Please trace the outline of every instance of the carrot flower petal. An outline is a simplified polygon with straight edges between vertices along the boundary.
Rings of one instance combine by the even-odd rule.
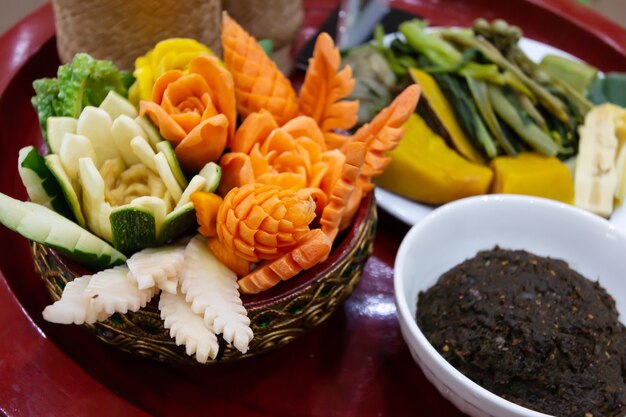
[[[199,124],[176,146],[175,151],[177,157],[186,170],[199,171],[208,162],[217,161],[223,152],[226,146],[228,131],[228,121],[224,115],[220,114],[204,121]]]
[[[146,101],[140,101],[140,115],[147,115],[159,128],[161,135],[166,139],[170,141],[175,145],[179,143],[186,135],[185,130],[172,119],[170,115],[160,106],[154,102]]]

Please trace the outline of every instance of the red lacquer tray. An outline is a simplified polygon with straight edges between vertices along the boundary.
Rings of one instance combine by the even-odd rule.
[[[257,358],[207,367],[176,367],[137,358],[109,347],[78,326],[51,325],[42,320],[41,311],[50,301],[46,288],[34,271],[26,241],[4,228],[0,230],[0,409],[6,416],[141,416],[145,415],[289,416],[462,416],[429,384],[413,361],[401,337],[396,319],[392,288],[393,262],[398,245],[408,228],[382,211],[374,254],[367,263],[362,281],[352,296],[333,317],[301,339],[288,346]],[[626,70],[626,31],[569,0],[521,0],[515,1],[471,0],[411,0],[391,4],[426,17],[434,24],[469,25],[476,17],[503,18],[522,27],[526,36],[547,43],[578,56],[604,70]],[[0,191],[24,199],[25,194],[17,177],[16,166],[18,150],[26,144],[42,144],[35,114],[30,105],[31,83],[35,78],[54,75],[58,62],[55,51],[52,7],[46,6],[28,17],[0,38]],[[336,1],[306,1],[306,22],[298,43],[302,45],[335,7]]]

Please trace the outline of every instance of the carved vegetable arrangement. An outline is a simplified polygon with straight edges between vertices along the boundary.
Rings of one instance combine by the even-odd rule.
[[[373,188],[371,178],[380,175],[390,160],[383,154],[397,146],[403,134],[402,125],[414,111],[421,90],[413,84],[371,122],[351,135],[346,132],[357,122],[358,102],[344,100],[354,86],[350,68],[340,69],[340,56],[329,35],[320,35],[299,97],[256,41],[226,15],[222,27],[224,62],[220,62],[206,47],[187,39],[167,39],[136,61],[135,82],[130,88],[131,101],[127,100],[128,75],[88,57],[60,69],[58,79],[39,83],[34,103],[46,129],[49,154],[43,157],[31,146],[20,152],[19,171],[32,202],[20,202],[0,193],[0,222],[26,237],[51,247],[99,272],[75,279],[65,287],[62,298],[44,310],[44,319],[58,323],[92,323],[144,307],[154,296],[159,298],[158,304],[164,324],[171,336],[201,363],[217,357],[219,349],[217,334],[244,354],[253,336],[240,294],[264,291],[327,259],[338,233],[349,227],[362,198]],[[67,89],[68,71],[88,75],[84,90]],[[71,114],[56,112],[65,101],[75,106]],[[79,71],[87,62],[87,68],[106,67],[106,71]],[[199,234],[189,240],[188,234],[197,224]]]

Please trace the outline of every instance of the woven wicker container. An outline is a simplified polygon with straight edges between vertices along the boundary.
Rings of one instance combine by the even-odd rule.
[[[254,334],[247,353],[242,354],[220,338],[220,355],[214,360],[209,360],[209,364],[218,362],[231,361],[257,355],[288,344],[328,318],[352,292],[359,281],[366,261],[372,252],[377,220],[376,209],[373,192],[363,200],[357,213],[352,227],[338,242],[327,260],[289,280],[259,294],[242,297]],[[143,309],[125,314],[115,314],[105,321],[82,325],[93,331],[98,338],[120,349],[137,355],[164,362],[197,364],[194,358],[186,355],[184,346],[177,346],[164,327],[155,299]],[[31,246],[35,267],[45,283],[54,301],[59,299],[66,283],[78,276],[89,272],[61,256],[55,251],[33,242]]]
[[[172,37],[189,37],[208,45],[216,54],[220,55],[220,24],[222,11],[227,10],[247,31],[258,39],[270,39],[275,43],[272,57],[284,73],[289,71],[290,65],[289,55],[291,44],[298,34],[303,17],[302,1],[296,0],[186,0],[91,0],[87,2],[79,0],[52,0],[54,10],[58,52],[63,63],[69,62],[76,53],[85,52],[99,59],[110,59],[120,68],[130,70],[134,68],[134,60],[152,48],[158,41]]]
[[[79,0],[52,0],[54,10],[58,52],[62,62],[69,62],[76,53],[87,52],[96,58],[112,60],[119,68],[130,70],[134,68],[134,60],[152,48],[158,41],[172,37],[186,37],[193,38],[209,46],[214,52],[219,53],[220,39],[221,0],[91,0],[87,2]]]

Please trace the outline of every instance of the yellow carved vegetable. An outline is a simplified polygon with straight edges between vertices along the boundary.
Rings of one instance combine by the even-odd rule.
[[[419,115],[413,114],[404,125],[405,135],[396,149],[387,154],[392,157],[392,161],[381,176],[376,179],[377,184],[388,190],[414,200],[432,204],[441,204],[465,197],[475,195],[485,194],[489,189],[492,177],[492,171],[487,167],[467,161],[456,152],[447,146],[443,139],[434,133]]]
[[[136,104],[141,100],[150,100],[152,96],[152,91],[154,84],[159,77],[169,70],[187,70],[192,59],[201,54],[213,55],[212,51],[204,45],[192,39],[184,38],[170,38],[157,43],[155,47],[144,55],[136,59],[134,75],[136,79],[129,92],[130,100]]]
[[[548,198],[572,204],[574,196],[574,186],[570,171],[566,165],[554,157],[547,157],[536,153],[526,152],[514,157],[510,156],[504,156],[493,159],[491,164],[494,171],[493,193],[523,194]]]
[[[422,89],[422,100],[425,100],[445,128],[449,135],[455,149],[464,157],[473,162],[480,163],[484,163],[484,158],[472,144],[463,131],[456,118],[452,108],[438,85],[428,73],[412,67],[409,71],[413,81],[420,85]]]

